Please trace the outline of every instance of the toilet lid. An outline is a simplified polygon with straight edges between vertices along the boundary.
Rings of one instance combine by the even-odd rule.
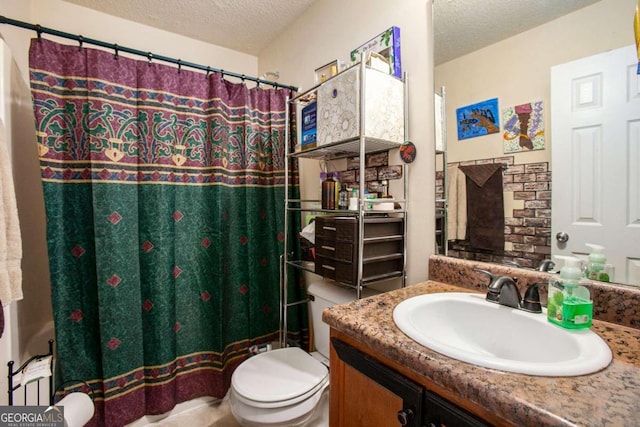
[[[266,352],[252,357],[241,364],[234,372],[232,376],[232,386],[239,396],[254,402],[270,405],[280,403],[289,404],[291,400],[314,391],[328,380],[328,368],[300,348],[291,347]]]

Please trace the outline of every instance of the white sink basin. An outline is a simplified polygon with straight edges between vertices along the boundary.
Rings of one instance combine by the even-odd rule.
[[[465,293],[436,293],[421,295],[405,300],[396,306],[393,313],[393,319],[400,330],[417,342],[449,357],[480,366],[511,372],[542,376],[574,376],[592,373],[604,368],[611,362],[612,354],[607,344],[596,334],[590,330],[566,330],[547,322],[546,312],[534,314],[488,302],[484,299],[486,295]]]

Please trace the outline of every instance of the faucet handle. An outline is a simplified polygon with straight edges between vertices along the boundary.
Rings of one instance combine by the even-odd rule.
[[[485,274],[489,277],[488,291],[486,296],[486,300],[495,303],[499,303],[499,299],[500,293],[499,289],[494,289],[494,285],[496,281],[496,277],[490,272],[482,269],[474,268],[474,271]]]
[[[546,283],[536,283],[531,285],[526,289],[524,297],[521,304],[521,309],[529,312],[536,313],[542,313],[542,307],[540,301],[539,289],[538,289],[540,285],[546,285]]]
[[[488,275],[490,280],[488,286],[489,286],[494,282],[495,278],[495,276],[490,272],[486,270],[482,269],[474,268],[474,271]]]

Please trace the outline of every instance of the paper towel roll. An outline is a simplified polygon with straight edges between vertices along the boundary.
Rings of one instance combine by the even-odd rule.
[[[59,401],[56,405],[64,408],[64,423],[65,427],[82,427],[93,417],[94,411],[94,405],[92,400],[89,395],[81,392],[72,392]]]

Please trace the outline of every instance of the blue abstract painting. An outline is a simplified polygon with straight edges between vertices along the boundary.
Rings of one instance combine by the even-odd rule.
[[[459,140],[471,138],[499,132],[500,128],[499,119],[498,98],[488,100],[456,109],[458,136]]]

